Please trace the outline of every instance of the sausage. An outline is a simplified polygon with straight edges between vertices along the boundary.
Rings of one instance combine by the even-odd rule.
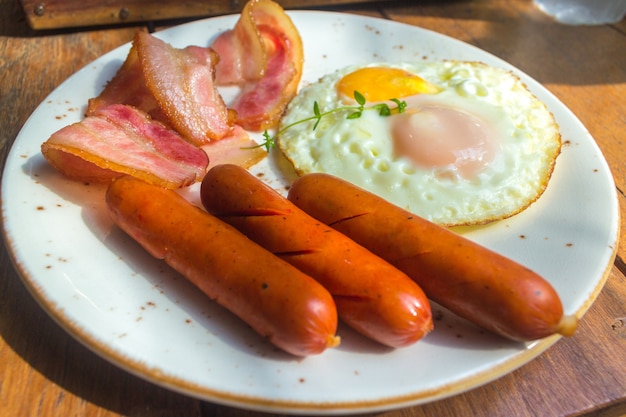
[[[341,179],[325,174],[308,174],[297,179],[291,186],[288,197],[296,205],[314,217],[345,234],[403,271],[418,283],[429,298],[462,317],[488,330],[517,341],[535,340],[557,333],[568,336],[573,334],[577,326],[577,319],[573,316],[564,316],[561,300],[552,286],[542,277],[525,267],[445,228],[414,215],[388,202]]]
[[[277,192],[243,168],[232,164],[215,166],[204,177],[201,187],[201,200],[207,211],[235,227],[251,239],[312,277],[326,287],[334,297],[340,319],[365,336],[391,347],[401,347],[414,343],[428,333],[433,327],[430,304],[421,288],[402,272],[345,236],[306,214]]]
[[[248,239],[235,229],[190,203],[174,191],[164,189],[127,176],[112,182],[106,193],[106,205],[114,222],[156,258],[161,259],[193,283],[210,298],[231,311],[276,346],[294,355],[303,356],[319,353],[338,344],[339,338],[335,335],[338,321],[335,303],[328,291],[313,279]]]

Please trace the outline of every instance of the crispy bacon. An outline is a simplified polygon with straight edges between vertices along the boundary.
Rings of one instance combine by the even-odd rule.
[[[131,106],[115,104],[100,109],[79,122],[63,128],[53,134],[42,146],[42,155],[59,171],[70,178],[86,181],[108,181],[118,176],[129,174],[150,183],[172,189],[186,186],[202,179],[208,167],[208,156],[204,151],[190,144],[175,132],[159,122],[151,119],[143,112]]]
[[[103,107],[113,104],[128,104],[148,113],[152,118],[172,127],[188,141],[199,146],[229,135],[235,117],[234,112],[228,110],[214,82],[215,67],[220,57],[210,48],[191,46],[181,49],[175,48],[163,41],[147,33],[139,32],[135,36],[131,49],[123,65],[99,96],[89,100],[87,115],[91,115]]]
[[[217,66],[217,84],[239,84],[243,90],[230,106],[237,112],[236,123],[249,130],[258,131],[270,128],[276,125],[289,101],[295,96],[301,78],[303,66],[303,45],[298,31],[281,6],[270,0],[251,0],[246,4],[240,18],[233,29],[224,33],[212,44],[212,48],[220,55],[220,62]],[[247,64],[255,70],[246,72]],[[261,75],[258,69],[264,65]]]
[[[43,155],[52,165],[66,176],[85,181],[108,181],[117,176],[128,174],[168,188],[184,187],[202,178],[207,168],[209,154],[213,164],[232,163],[249,168],[268,154],[248,136],[247,130],[264,130],[276,125],[286,105],[296,93],[302,73],[303,49],[299,33],[280,5],[270,0],[250,0],[246,5],[235,27],[219,36],[213,44],[220,54],[210,47],[189,46],[182,49],[175,48],[162,40],[144,32],[137,33],[125,62],[99,96],[89,100],[85,119],[53,134],[42,146]],[[217,89],[217,75],[221,84],[236,83],[242,91],[232,104],[234,110],[228,109]]]
[[[146,84],[175,130],[192,143],[199,146],[221,138],[229,134],[233,123],[233,116],[228,110],[214,83],[215,66],[219,60],[219,56],[211,49],[194,46],[178,49],[155,37],[139,31],[135,38],[138,56],[142,66]]]
[[[150,115],[153,119],[169,125],[169,121],[159,105],[151,91],[147,87],[143,73],[143,69],[137,55],[137,47],[134,42],[123,64],[117,72],[113,79],[108,82],[104,89],[97,97],[89,99],[87,108],[86,115],[93,115],[101,109],[113,104],[126,104],[141,110]]]

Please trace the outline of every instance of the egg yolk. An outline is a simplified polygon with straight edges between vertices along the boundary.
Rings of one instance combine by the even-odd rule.
[[[339,80],[336,88],[339,93],[350,98],[354,97],[354,91],[358,91],[369,101],[385,101],[394,98],[400,99],[401,98],[423,93],[430,94],[440,91],[434,86],[415,74],[398,68],[376,67],[368,67],[359,69],[346,75]]]
[[[435,105],[422,107],[413,112],[409,112],[396,116],[392,129],[392,135],[394,151],[397,155],[407,157],[418,166],[424,168],[445,168],[454,170],[461,176],[468,179],[473,178],[494,159],[498,146],[496,130],[479,117],[462,110]]]

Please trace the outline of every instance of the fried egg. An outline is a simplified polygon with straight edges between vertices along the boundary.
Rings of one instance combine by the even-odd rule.
[[[343,178],[435,223],[447,226],[482,224],[514,215],[531,205],[545,190],[561,147],[561,140],[557,124],[545,105],[532,94],[518,77],[508,71],[476,62],[454,61],[425,61],[399,64],[378,63],[341,69],[304,88],[290,103],[279,125],[278,146],[299,175],[315,172],[323,172]],[[375,105],[386,103],[392,114],[382,116]]]

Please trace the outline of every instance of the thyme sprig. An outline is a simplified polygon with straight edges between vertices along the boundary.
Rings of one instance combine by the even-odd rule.
[[[377,103],[370,106],[366,106],[366,99],[364,95],[358,91],[354,91],[354,96],[357,106],[344,106],[321,112],[317,100],[313,104],[313,115],[309,117],[296,121],[285,126],[273,135],[270,135],[266,129],[263,134],[263,142],[258,145],[248,148],[249,149],[260,147],[265,147],[268,152],[276,146],[276,141],[277,137],[294,126],[311,121],[315,121],[312,129],[316,130],[322,118],[331,114],[342,112],[348,112],[346,119],[350,120],[360,118],[364,111],[372,110],[377,111],[379,115],[384,117],[392,115],[394,113],[402,113],[406,110],[407,102],[396,98],[389,99],[396,105],[392,108],[386,103]]]

